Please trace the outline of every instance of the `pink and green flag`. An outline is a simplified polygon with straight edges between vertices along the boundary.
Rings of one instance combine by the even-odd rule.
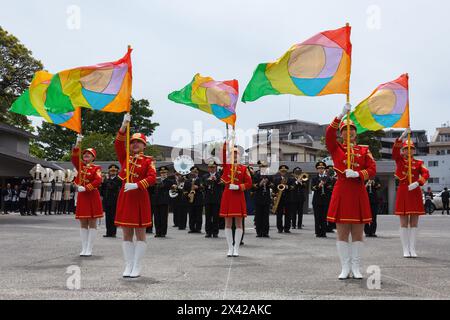
[[[351,114],[350,117],[357,127],[357,132],[362,133],[366,131],[376,131],[388,128],[407,128],[410,126],[409,107],[409,88],[408,83],[409,79],[408,74],[404,74],[395,80],[378,86],[370,96],[359,104]]]
[[[125,56],[117,61],[98,64],[96,65],[76,68],[63,71],[54,75],[47,90],[47,96],[46,107],[47,111],[56,114],[66,113],[72,111],[77,107],[82,107],[105,112],[117,112],[117,113],[129,111],[131,98],[132,84],[132,78],[131,49],[129,49]]]
[[[274,62],[259,64],[244,92],[242,102],[254,101],[263,96],[272,95],[290,94],[300,96],[319,96],[333,94],[349,94],[352,46],[350,39],[351,27],[347,26],[340,29],[322,32],[306,41],[291,47],[281,58]]]
[[[196,74],[191,82],[181,90],[172,92],[168,97],[168,99],[174,102],[187,105],[213,115],[222,121],[235,127],[236,117],[236,106],[239,94],[238,81],[236,80],[222,81],[216,81],[210,77],[203,77],[199,74]]]

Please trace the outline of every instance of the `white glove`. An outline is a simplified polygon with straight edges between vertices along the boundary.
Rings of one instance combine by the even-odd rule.
[[[78,186],[78,191],[79,193],[87,191],[86,190],[86,188],[82,186]]]
[[[131,115],[128,113],[127,112],[124,116],[122,124],[122,127],[126,127],[128,124],[129,123],[131,122]]]
[[[234,184],[230,184],[229,189],[235,191],[239,190],[241,188],[239,186]]]
[[[418,182],[415,182],[413,183],[408,186],[408,190],[411,191],[419,187],[420,186]]]
[[[359,173],[351,169],[346,169],[348,170],[345,170],[346,177],[349,178],[359,178]]]
[[[138,187],[137,183],[126,183],[125,186],[124,191],[127,192],[129,191],[138,189]]]
[[[406,138],[409,132],[410,133],[411,133],[411,129],[409,128],[405,130],[402,134],[400,138],[402,140]]]
[[[76,144],[77,146],[80,145],[83,138],[83,135],[79,134],[77,135]]]
[[[350,112],[352,107],[350,103],[346,103],[343,108],[342,113],[337,117],[340,119],[341,119],[345,116],[346,116],[348,112]]]

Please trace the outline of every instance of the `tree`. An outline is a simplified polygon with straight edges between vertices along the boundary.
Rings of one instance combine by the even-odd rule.
[[[42,63],[34,58],[31,51],[26,48],[16,37],[0,27],[0,121],[28,130],[32,130],[29,120],[24,116],[13,113],[7,111],[10,107],[16,98],[20,96],[29,86],[35,72],[43,69]]]
[[[357,144],[361,145],[365,145],[369,146],[369,148],[375,160],[379,160],[382,158],[381,151],[382,146],[381,142],[381,138],[385,136],[385,132],[382,130],[377,131],[367,131],[363,133],[357,135]],[[319,152],[319,157],[325,158],[329,155],[328,151],[324,150]],[[325,145],[325,137],[322,137],[321,140],[322,145]],[[338,141],[342,143],[342,139],[339,134]]]
[[[385,132],[382,130],[378,130],[380,131],[367,131],[357,136],[357,143],[361,145],[365,145],[369,146],[369,148],[375,160],[380,160],[382,157],[380,150],[381,151],[382,146],[381,142],[381,138],[385,136]]]
[[[123,114],[93,111],[88,109],[82,109],[82,127],[84,138],[83,147],[93,147],[98,146],[98,160],[109,161],[117,160],[113,146],[114,139],[121,125],[123,118]],[[46,159],[53,161],[66,160],[70,159],[69,153],[76,139],[76,133],[72,131],[54,124],[43,123],[42,127],[38,128],[39,142],[41,148],[45,149]],[[159,124],[153,123],[150,119],[154,112],[149,107],[149,103],[146,99],[136,100],[132,99],[132,105],[131,112],[132,118],[130,132],[141,132],[147,136],[151,135]],[[153,149],[146,151],[151,153]]]

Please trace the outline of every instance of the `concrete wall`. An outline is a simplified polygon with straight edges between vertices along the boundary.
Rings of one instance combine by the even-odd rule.
[[[430,178],[439,178],[439,183],[429,183],[424,187],[431,187],[433,192],[440,192],[445,187],[450,187],[450,155],[444,155],[440,156],[434,155],[427,156],[423,156],[417,157],[424,161],[426,166],[430,172]],[[432,162],[437,162],[437,166],[432,166]]]
[[[25,154],[29,154],[29,140],[28,138],[16,135],[10,133],[2,132],[0,136],[0,147],[3,147],[13,151]]]

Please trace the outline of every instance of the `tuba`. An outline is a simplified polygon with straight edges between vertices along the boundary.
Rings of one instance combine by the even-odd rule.
[[[175,171],[183,176],[184,176],[190,173],[190,169],[194,166],[194,162],[190,156],[186,155],[181,155],[183,156],[178,156],[173,162]],[[176,187],[172,187],[169,191],[169,195],[171,198],[175,198],[179,195],[179,190],[182,190],[184,186],[184,178],[180,180],[182,181],[177,181],[177,185]]]
[[[73,169],[68,169],[64,170],[64,182],[69,183],[73,182],[78,173],[77,170]]]
[[[36,164],[30,171],[30,175],[32,176],[33,180],[42,180],[46,172],[44,168],[39,164]]]

